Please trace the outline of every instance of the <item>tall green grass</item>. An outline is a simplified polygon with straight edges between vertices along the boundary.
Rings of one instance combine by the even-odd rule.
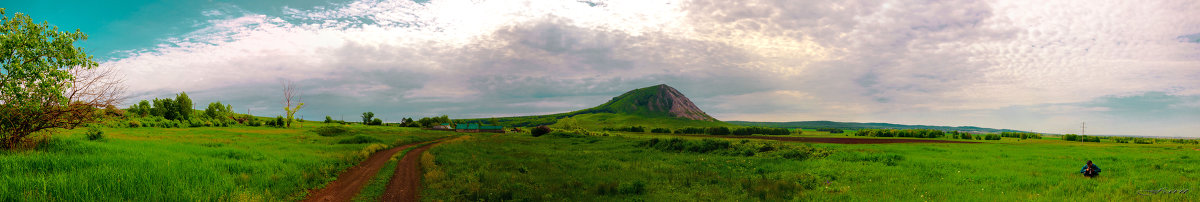
[[[774,144],[828,151],[828,156],[816,158],[787,158],[782,155],[730,155],[724,152],[681,152],[644,146],[651,139],[667,136],[641,133],[622,133],[611,137],[556,138],[548,136],[534,138],[524,135],[481,136],[470,141],[443,145],[431,150],[438,168],[447,174],[441,179],[424,181],[423,197],[450,201],[499,200],[632,201],[748,200],[855,201],[969,201],[988,200],[1011,201],[1043,200],[1050,201],[1080,200],[1125,201],[1137,200],[1162,201],[1200,201],[1195,189],[1186,194],[1139,195],[1137,190],[1178,189],[1194,189],[1200,176],[1200,154],[1194,144],[1133,145],[1129,144],[1064,142],[1059,140],[1022,140],[1011,138],[977,144],[813,144],[759,140],[731,140],[732,148],[745,147],[738,144],[755,145]],[[1092,160],[1105,171],[1097,178],[1084,178],[1077,172],[1087,160]],[[642,192],[621,192],[622,187],[631,188],[641,185]],[[702,144],[701,137],[683,137]]]
[[[357,163],[364,157],[359,154],[368,144],[335,144],[340,138],[320,136],[306,129],[284,129],[253,127],[230,127],[223,128],[105,128],[105,141],[86,141],[82,129],[67,131],[35,151],[0,151],[0,201],[286,201],[303,199],[309,189],[319,188],[333,180],[339,172]],[[449,135],[448,133],[399,128],[369,127],[353,127],[354,133],[377,138],[389,143],[423,140]]]

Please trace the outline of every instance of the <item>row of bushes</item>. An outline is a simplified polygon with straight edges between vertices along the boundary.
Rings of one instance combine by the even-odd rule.
[[[1028,139],[1042,139],[1042,138],[1041,134],[1036,133],[1018,132],[1001,132],[999,136],[1011,138]]]
[[[1144,138],[1124,137],[1112,137],[1114,138],[1110,138],[1115,142],[1120,143],[1126,143],[1145,144],[1152,144],[1156,143],[1156,139],[1150,138]],[[1064,135],[1064,139],[1065,141],[1065,137]]]
[[[980,140],[982,139],[982,135],[976,136],[971,135],[970,133],[955,131],[951,131],[949,134],[951,138],[956,139],[961,139],[972,140],[970,139]]]
[[[1090,142],[1100,142],[1100,138],[1096,136],[1079,135],[1073,134],[1066,134],[1062,136],[1062,140],[1069,141]]]
[[[721,136],[730,135],[732,132],[729,127],[719,126],[717,127],[683,127],[683,129],[676,129],[675,133],[680,133],[680,135],[708,135]]]
[[[1200,144],[1200,140],[1194,139],[1172,139],[1169,141],[1181,144]]]
[[[785,135],[794,134],[791,130],[784,128],[749,127],[746,127],[731,129],[727,127],[711,127],[705,128],[689,127],[687,128],[682,128],[674,130],[674,134],[696,134],[719,135],[752,135],[756,134],[767,135]]]
[[[997,134],[988,134],[982,138],[985,140],[1000,140],[1002,138],[1001,135]]]
[[[857,136],[884,137],[902,137],[925,138],[940,138],[945,136],[945,132],[939,130],[925,129],[861,129],[854,134]]]

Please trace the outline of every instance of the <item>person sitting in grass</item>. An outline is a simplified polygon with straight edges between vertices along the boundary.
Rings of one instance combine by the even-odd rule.
[[[1084,176],[1089,177],[1094,177],[1098,175],[1101,171],[1099,167],[1095,165],[1094,165],[1092,161],[1089,160],[1086,165],[1082,168],[1080,172],[1084,174]]]

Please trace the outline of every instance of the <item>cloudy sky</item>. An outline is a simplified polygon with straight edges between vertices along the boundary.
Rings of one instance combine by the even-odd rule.
[[[410,1],[260,1],[76,1],[21,1],[4,3],[9,13],[20,12],[68,30],[80,29],[91,37],[80,44],[104,66],[116,68],[125,74],[132,98],[126,104],[185,91],[198,103],[221,101],[257,115],[280,115],[281,82],[292,81],[301,87],[306,108],[299,113],[312,121],[327,115],[352,121],[367,110],[390,121],[402,118],[445,114],[460,118],[543,114],[570,111],[597,105],[627,90],[665,83],[688,95],[699,107],[720,120],[771,121],[819,120],[989,127],[1056,133],[1079,133],[1080,122],[1087,122],[1088,133],[1200,137],[1200,22],[1198,1],[873,1],[701,0],[561,1],[460,1],[456,0]]]

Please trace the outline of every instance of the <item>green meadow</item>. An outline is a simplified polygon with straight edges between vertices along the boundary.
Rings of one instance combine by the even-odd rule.
[[[1007,138],[975,144],[920,143],[879,144],[828,144],[693,137],[622,132],[603,136],[548,136],[535,137],[525,134],[478,135],[469,140],[437,147],[429,151],[432,161],[425,164],[424,199],[454,201],[548,200],[553,201],[719,201],[742,200],[783,201],[978,201],[1062,201],[1066,200],[1129,201],[1200,201],[1195,191],[1184,193],[1153,193],[1144,190],[1195,189],[1200,175],[1200,150],[1197,145],[1167,143],[1150,145],[1061,141],[1056,139],[1026,140]],[[644,146],[654,138],[661,142],[679,137],[687,149],[675,150]],[[1098,178],[1085,178],[1078,172],[1087,160],[1093,160],[1103,171]],[[842,135],[805,131],[805,136],[834,137]],[[705,141],[718,145],[714,150],[702,149]]]
[[[336,178],[339,172],[356,164],[372,152],[383,148],[444,137],[454,133],[407,128],[351,126],[348,133],[322,136],[311,130],[326,125],[308,122],[304,128],[232,127],[170,128],[103,128],[105,138],[95,141],[86,139],[83,134],[86,129],[62,131],[38,148],[24,151],[0,151],[0,201],[292,201],[304,199],[309,189],[319,188]],[[366,143],[338,143],[344,140],[366,136],[376,140]]]

